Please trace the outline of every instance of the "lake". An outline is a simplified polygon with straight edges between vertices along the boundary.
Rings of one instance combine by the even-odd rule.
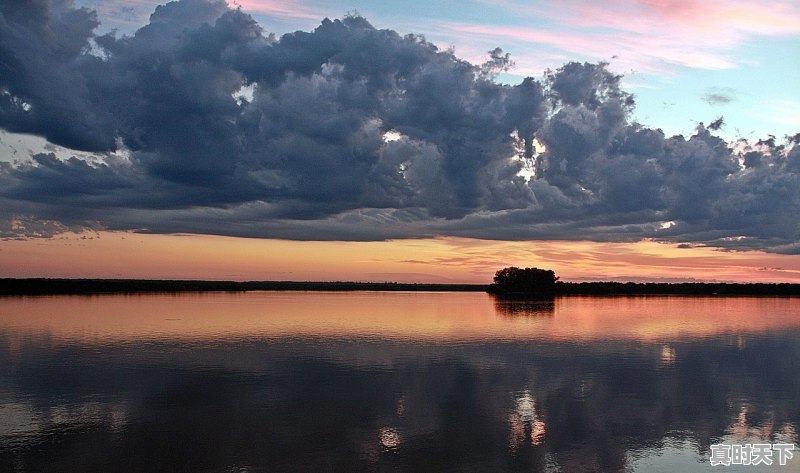
[[[225,293],[0,298],[0,472],[522,471],[611,472],[800,471],[800,451],[775,446],[800,443],[800,298],[569,297],[537,302],[501,302],[483,293],[255,292]],[[766,466],[763,447],[759,465],[711,466],[710,455],[721,444],[734,450],[746,444],[767,445],[773,466]]]

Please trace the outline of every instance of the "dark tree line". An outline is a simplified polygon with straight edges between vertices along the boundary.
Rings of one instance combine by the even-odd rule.
[[[593,282],[567,283],[559,282],[556,286],[556,295],[696,295],[700,296],[711,295],[778,296],[800,296],[800,284],[786,283],[653,283]]]
[[[560,282],[554,271],[536,268],[527,268],[507,267],[496,272],[493,284],[488,286],[487,292],[503,297],[546,297],[576,295],[694,295],[702,296],[715,295],[776,296],[800,296],[800,284],[780,283],[655,283],[611,282]]]
[[[99,279],[55,279],[33,278],[31,279],[0,279],[0,295],[35,295],[137,293],[178,292],[217,292],[272,291],[446,291],[461,292],[470,291],[477,292],[485,290],[486,285],[468,284],[428,284],[385,282],[344,282],[340,281],[328,282],[279,281],[244,281],[162,280]]]
[[[575,295],[694,295],[800,296],[800,284],[780,283],[681,283],[561,282],[552,270],[509,267],[497,272],[492,285],[476,284],[441,284],[381,282],[357,282],[245,281],[155,280],[105,279],[54,279],[38,278],[24,279],[0,278],[0,295],[38,295],[127,293],[241,291],[265,290],[334,291],[436,291],[487,292],[498,295],[529,297],[533,298]]]

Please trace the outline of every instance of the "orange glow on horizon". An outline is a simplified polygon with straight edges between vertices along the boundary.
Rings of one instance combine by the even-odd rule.
[[[703,247],[679,249],[676,245],[645,241],[633,243],[601,243],[581,241],[492,241],[450,237],[369,242],[297,241],[240,238],[204,235],[163,235],[116,232],[103,232],[93,235],[66,235],[50,239],[0,241],[0,277],[107,278],[242,280],[346,281],[464,283],[489,283],[496,270],[508,266],[552,268],[563,280],[682,281],[800,282],[800,255],[779,255],[760,252],[725,252]]]

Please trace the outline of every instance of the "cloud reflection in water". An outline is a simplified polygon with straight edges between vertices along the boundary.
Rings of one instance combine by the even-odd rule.
[[[578,298],[557,299],[546,315],[531,315],[531,307],[504,311],[484,294],[317,294],[297,293],[73,298],[5,299],[0,307],[0,471],[225,471],[234,467],[251,471],[312,471],[481,469],[495,471],[647,471],[664,462],[681,471],[707,471],[709,444],[749,440],[798,442],[800,385],[795,376],[800,353],[799,304],[794,299]],[[671,313],[698,331],[688,335],[667,319]],[[711,309],[726,309],[727,319]]]

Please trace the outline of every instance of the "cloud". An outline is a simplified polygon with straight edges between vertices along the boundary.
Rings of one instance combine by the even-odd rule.
[[[632,69],[642,72],[657,72],[677,66],[707,69],[727,69],[735,67],[736,63],[727,51],[729,47],[720,48],[702,47],[678,41],[673,37],[656,35],[647,36],[635,31],[621,31],[610,34],[606,31],[589,31],[565,29],[538,29],[522,26],[446,23],[441,28],[456,38],[466,37],[472,40],[479,38],[490,38],[494,41],[504,44],[512,42],[519,48],[538,57],[537,45],[544,45],[564,52],[565,56],[593,58],[595,60],[609,60],[613,55],[615,66],[625,69]],[[517,69],[530,73],[543,69],[539,64],[529,64],[523,60],[519,60]]]
[[[771,100],[764,103],[760,113],[765,119],[772,123],[785,126],[800,127],[800,100],[786,99],[780,100]]]
[[[571,12],[579,12],[583,15],[569,16],[569,21],[580,25],[610,27],[639,32],[646,32],[654,29],[660,33],[667,34],[674,38],[687,34],[704,35],[707,40],[719,42],[728,38],[733,39],[742,34],[757,34],[770,36],[800,33],[800,27],[797,23],[800,13],[797,4],[790,0],[771,0],[755,4],[746,0],[616,0],[603,6],[574,0],[567,0],[566,4],[571,6]]]
[[[514,86],[495,83],[492,70],[464,61],[417,36],[376,29],[360,16],[324,21],[314,30],[271,37],[247,14],[219,0],[182,0],[157,7],[146,25],[129,36],[97,35],[96,15],[65,0],[38,1],[21,10],[0,2],[0,129],[43,136],[53,145],[76,151],[68,158],[50,153],[0,165],[0,231],[5,238],[42,237],[82,227],[160,233],[193,233],[312,240],[375,240],[446,235],[510,240],[559,239],[625,242],[652,239],[738,250],[797,252],[799,199],[800,147],[771,140],[733,147],[701,126],[692,137],[673,136],[629,122],[635,102],[603,64],[569,63],[539,80],[529,78]],[[536,172],[530,181],[519,174],[524,165]]]
[[[736,99],[735,95],[736,91],[729,88],[708,88],[702,97],[703,101],[712,106],[726,105],[735,101]]]
[[[319,13],[298,1],[276,0],[227,0],[232,9],[240,7],[248,13],[263,14],[273,17],[292,19],[319,20]]]
[[[159,0],[125,0],[125,2],[109,0],[78,0],[78,3],[83,5],[96,11],[99,17],[104,19],[100,28],[110,31],[115,29],[125,32],[133,32],[148,20],[149,16],[157,6],[164,2]]]
[[[745,0],[617,0],[602,2],[589,2],[577,0],[545,0],[534,2],[515,0],[485,2],[485,8],[504,10],[511,20],[501,24],[447,23],[441,26],[454,43],[489,39],[507,45],[517,56],[518,70],[528,74],[537,74],[546,67],[553,67],[551,61],[545,65],[527,60],[530,56],[540,61],[548,59],[541,56],[541,45],[583,60],[597,61],[611,59],[618,70],[635,70],[641,72],[664,72],[679,67],[706,69],[729,69],[745,62],[740,47],[753,37],[797,36],[800,32],[800,7],[793,0],[772,0],[756,3]]]

